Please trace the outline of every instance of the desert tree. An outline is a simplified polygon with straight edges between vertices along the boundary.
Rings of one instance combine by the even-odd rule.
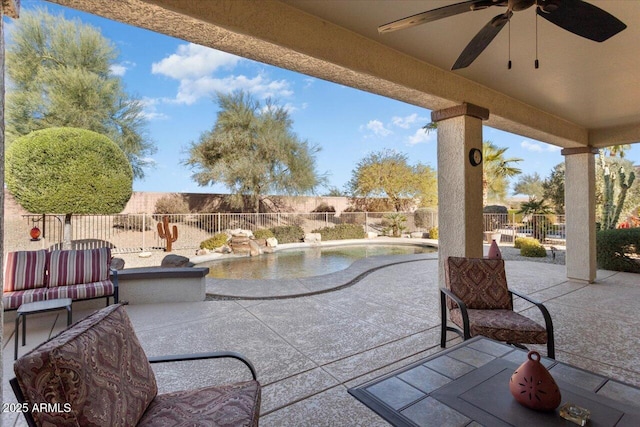
[[[245,196],[250,197],[253,212],[259,212],[262,199],[269,194],[281,194],[296,195],[312,192],[324,179],[317,173],[315,165],[315,155],[320,149],[299,138],[292,128],[292,121],[287,109],[269,100],[262,103],[243,91],[238,91],[230,94],[219,93],[216,98],[219,109],[215,123],[212,129],[202,133],[198,141],[191,144],[188,150],[189,157],[183,162],[194,171],[192,177],[198,185],[205,186],[220,183],[227,187],[234,196],[232,200],[236,206],[243,206]]]
[[[71,127],[87,129],[105,135],[119,146],[125,154],[137,178],[144,177],[144,167],[148,165],[148,156],[155,151],[154,145],[147,137],[142,102],[126,93],[121,78],[110,71],[116,64],[118,53],[110,41],[101,35],[99,30],[78,20],[66,20],[63,15],[51,15],[44,8],[33,11],[25,10],[11,27],[6,50],[6,69],[8,80],[6,119],[6,134],[8,146],[17,138],[36,130],[54,127]]]
[[[437,187],[435,171],[428,166],[419,163],[415,165],[409,164],[407,155],[390,149],[371,153],[361,160],[352,172],[352,176],[346,187],[350,195],[355,198],[387,198],[396,211],[402,211],[406,206],[407,201],[416,202],[422,207],[434,206],[437,202]]]
[[[49,128],[32,132],[15,140],[6,150],[6,184],[9,191],[23,208],[32,213],[45,214],[60,214],[65,216],[64,229],[63,248],[70,249],[72,241],[71,219],[73,214],[115,214],[123,210],[132,193],[133,172],[123,151],[112,141],[105,136],[85,129],[71,128]]]
[[[537,199],[542,199],[544,191],[543,185],[544,181],[536,171],[532,174],[525,174],[519,177],[517,181],[514,186],[514,194],[519,194],[526,195],[530,197],[534,197]]]

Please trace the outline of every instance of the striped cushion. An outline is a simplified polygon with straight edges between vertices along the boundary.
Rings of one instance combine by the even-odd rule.
[[[47,299],[70,298],[74,300],[95,298],[104,296],[113,295],[114,291],[114,284],[108,280],[84,284],[61,286],[57,286],[47,289]]]
[[[10,310],[19,308],[23,304],[38,301],[45,301],[47,293],[47,288],[38,288],[36,289],[32,289],[19,291],[5,292],[3,294],[3,302],[5,310]]]
[[[59,286],[82,284],[98,282],[108,280],[109,276],[109,267],[111,256],[110,248],[98,248],[100,249],[82,250],[70,250],[52,251],[47,254],[48,278],[48,284],[49,288]]]
[[[5,261],[4,281],[3,288],[4,292],[9,292],[30,289],[41,288],[45,286],[45,274],[46,250],[39,250],[37,251],[24,251],[8,252]]]

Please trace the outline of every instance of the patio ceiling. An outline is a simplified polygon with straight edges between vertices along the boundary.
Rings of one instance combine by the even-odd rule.
[[[57,3],[267,63],[404,101],[433,110],[468,102],[488,108],[492,114],[486,125],[564,147],[599,146],[640,142],[640,1],[616,0],[588,0],[594,5],[621,19],[629,28],[603,43],[589,41],[561,29],[543,19],[538,19],[538,56],[541,68],[535,69],[535,8],[515,13],[511,23],[511,59],[514,67],[508,71],[508,28],[504,29],[470,67],[454,72],[448,70],[462,50],[485,23],[506,9],[494,7],[383,35],[376,32],[379,25],[417,13],[458,2],[450,0],[260,0],[190,0],[51,0]]]

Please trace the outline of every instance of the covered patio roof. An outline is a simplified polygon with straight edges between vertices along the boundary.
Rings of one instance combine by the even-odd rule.
[[[453,72],[448,70],[462,50],[485,23],[506,9],[498,7],[466,13],[388,34],[378,35],[377,26],[417,13],[455,3],[451,0],[409,1],[325,0],[231,0],[209,1],[143,0],[51,0],[57,3],[256,60],[400,100],[432,110],[437,110],[467,102],[487,108],[491,114],[486,125],[566,148],[634,143],[640,140],[640,57],[637,46],[640,35],[640,2],[623,0],[589,0],[592,4],[614,15],[627,25],[626,29],[603,43],[594,42],[572,34],[542,19],[538,19],[536,36],[535,7],[514,13],[510,33],[506,27],[470,67]],[[513,68],[507,69],[510,42]],[[535,68],[536,38],[540,68]]]

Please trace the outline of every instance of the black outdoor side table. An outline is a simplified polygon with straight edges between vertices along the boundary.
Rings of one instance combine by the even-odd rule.
[[[14,360],[16,360],[18,355],[18,346],[19,324],[22,317],[22,346],[26,346],[26,316],[30,314],[42,313],[46,312],[59,310],[63,309],[67,309],[67,326],[71,325],[72,321],[72,299],[68,298],[61,299],[55,299],[22,304],[17,310],[15,325],[15,343]]]

